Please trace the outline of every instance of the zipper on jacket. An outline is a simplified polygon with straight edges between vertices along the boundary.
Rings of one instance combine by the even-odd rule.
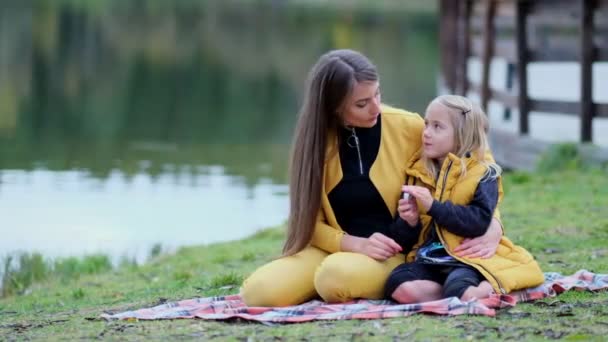
[[[451,168],[453,162],[451,159],[446,169],[443,179],[442,189],[439,198],[440,203],[445,190],[445,185],[447,181],[447,177]]]
[[[470,265],[474,267],[476,266],[480,268],[484,269],[484,271],[494,279],[498,285],[499,289],[501,294],[506,294],[506,290],[504,288],[502,284],[497,277],[496,277],[488,270],[483,266],[481,265]]]
[[[353,138],[355,143],[355,147],[357,151],[359,165],[360,175],[364,175],[361,153],[359,140],[356,134],[355,128],[351,127],[352,136],[348,139]],[[349,143],[351,142],[347,142],[350,147],[354,147]]]
[[[499,289],[502,294],[506,294],[506,292],[500,281],[490,272],[486,268],[481,265],[466,262],[459,258],[455,256],[445,247],[446,245],[445,240],[441,231],[434,220],[432,222],[440,240],[444,247],[447,253],[456,259],[463,263],[476,268],[480,268],[484,270],[487,274],[493,278],[498,285]],[[447,168],[443,178],[443,181],[441,193],[439,197],[439,201],[441,202],[444,192],[448,174],[451,168],[453,162],[451,160]]]

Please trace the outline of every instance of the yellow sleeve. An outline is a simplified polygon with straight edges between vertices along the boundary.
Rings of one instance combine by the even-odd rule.
[[[330,253],[340,252],[341,248],[341,240],[345,233],[341,230],[331,226],[326,222],[325,216],[322,209],[320,209],[315,226],[313,234],[311,241],[311,245],[321,249]]]

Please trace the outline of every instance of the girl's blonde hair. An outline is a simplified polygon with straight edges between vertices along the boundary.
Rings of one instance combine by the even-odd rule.
[[[452,126],[454,127],[454,141],[455,151],[452,152],[460,158],[463,164],[461,177],[465,175],[466,171],[464,163],[464,158],[470,156],[475,156],[479,161],[487,166],[485,177],[497,178],[502,172],[501,167],[493,162],[488,162],[485,157],[489,149],[489,144],[487,135],[489,130],[489,121],[486,115],[481,108],[466,97],[455,95],[441,95],[433,100],[429,106],[433,104],[440,104],[447,108]],[[435,178],[438,176],[441,166],[434,160],[428,158],[423,155],[423,160],[428,172]]]

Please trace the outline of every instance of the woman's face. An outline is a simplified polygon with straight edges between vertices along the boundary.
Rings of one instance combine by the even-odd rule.
[[[426,157],[432,159],[437,159],[441,164],[447,155],[447,154],[454,151],[455,147],[454,128],[450,119],[449,108],[440,103],[432,102],[427,109],[425,117],[425,126],[422,137],[423,147],[423,151]]]
[[[345,125],[356,127],[362,127],[369,128],[374,126],[377,122],[380,111],[380,105],[381,99],[379,85],[379,81],[363,81],[355,84],[350,95],[346,97],[342,107],[342,115]]]

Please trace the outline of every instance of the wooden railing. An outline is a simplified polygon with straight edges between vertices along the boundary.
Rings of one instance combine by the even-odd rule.
[[[593,103],[592,94],[593,76],[592,67],[594,62],[608,61],[608,0],[440,0],[440,31],[442,74],[445,86],[453,93],[462,94],[473,91],[479,94],[482,107],[487,110],[488,101],[493,100],[505,106],[507,116],[511,107],[519,110],[519,134],[529,135],[529,112],[539,111],[579,116],[581,121],[581,142],[591,142],[593,118],[608,117],[608,104]],[[530,99],[528,91],[528,64],[534,62],[580,62],[580,102]],[[491,61],[495,56],[507,60],[507,79],[506,90],[492,89],[489,85]],[[469,80],[467,68],[469,57],[480,57],[482,67],[481,84],[475,84]]]

